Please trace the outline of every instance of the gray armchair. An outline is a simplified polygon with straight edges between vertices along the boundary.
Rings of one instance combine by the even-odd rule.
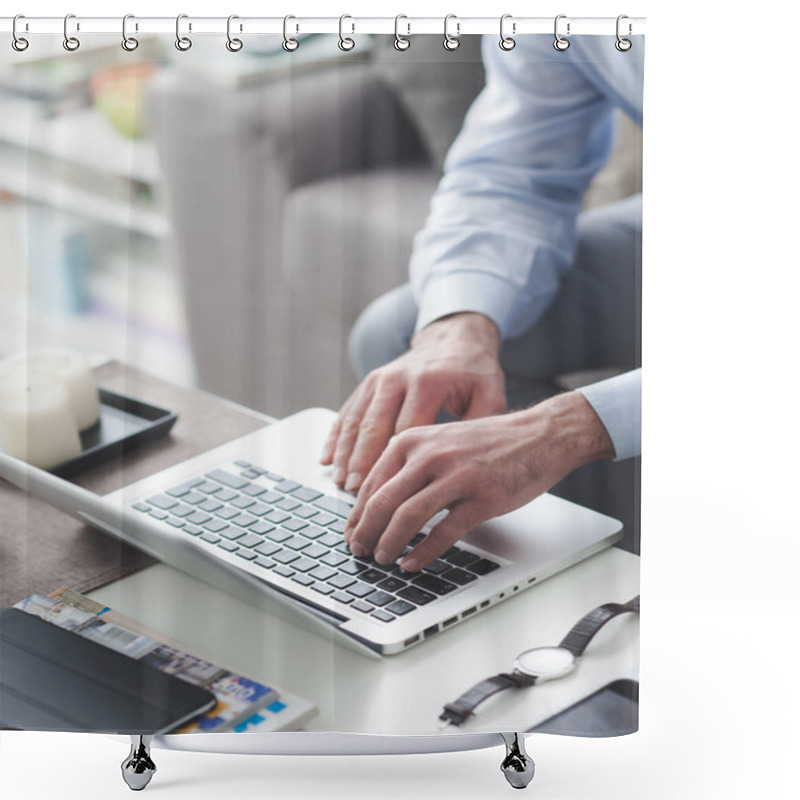
[[[483,80],[478,38],[465,37],[458,51],[445,52],[438,37],[419,37],[407,53],[396,53],[389,37],[380,37],[368,60],[345,61],[237,91],[217,87],[177,70],[165,70],[152,83],[148,108],[149,127],[160,157],[176,255],[184,284],[188,324],[200,387],[279,417],[313,404],[337,408],[355,384],[347,358],[347,334],[360,311],[376,296],[406,281],[413,234],[422,227],[445,154]],[[607,168],[596,182],[595,199],[615,199],[637,189],[631,158]],[[634,134],[626,127],[623,140]]]

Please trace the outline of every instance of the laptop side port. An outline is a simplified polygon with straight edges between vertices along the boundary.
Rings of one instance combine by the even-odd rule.
[[[442,628],[444,628],[448,627],[458,621],[458,617],[454,616],[446,620],[442,623]]]
[[[470,608],[469,608],[462,612],[462,618],[466,617],[476,612],[477,608],[474,606]]]
[[[482,602],[481,601],[480,608],[482,609],[488,607],[490,604],[490,600],[486,600]]]
[[[409,646],[415,643],[420,640],[420,635],[418,634],[404,641],[404,646]]]
[[[438,632],[439,628],[438,624],[426,628],[423,632],[423,635],[426,639]]]

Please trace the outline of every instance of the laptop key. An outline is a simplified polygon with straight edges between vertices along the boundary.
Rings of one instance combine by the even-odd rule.
[[[316,578],[321,581],[326,581],[332,577],[336,574],[335,570],[323,565],[318,564],[311,574]]]
[[[275,503],[275,507],[280,509],[286,511],[292,512],[302,504],[297,500],[290,497],[284,497],[279,501]]]
[[[384,606],[396,599],[393,595],[382,591],[374,591],[373,593],[365,597],[364,599],[376,606]]]
[[[393,615],[389,614],[382,610],[378,609],[369,616],[379,619],[384,622],[392,622],[395,618]]]
[[[231,502],[236,499],[239,495],[229,489],[222,489],[214,494],[215,498],[224,502]]]
[[[324,547],[318,544],[314,543],[304,549],[304,555],[311,558],[318,559],[330,552]],[[334,565],[328,565],[331,566],[336,566]]]
[[[338,589],[345,589],[356,582],[355,578],[347,575],[338,574],[328,580],[328,583]]]
[[[186,517],[187,522],[197,525],[203,525],[212,519],[212,517],[204,512],[196,511]]]
[[[457,549],[456,552],[449,555],[444,555],[444,560],[456,567],[466,567],[480,560],[480,557],[467,551]]]
[[[292,569],[293,569],[299,572],[308,572],[317,566],[317,562],[310,558],[303,556],[299,560],[292,562]]]
[[[254,524],[257,520],[257,518],[246,514],[241,514],[231,519],[231,523],[244,527]]]
[[[224,507],[224,508],[216,512],[216,516],[221,518],[227,520],[231,519],[236,516],[240,513],[238,509],[234,507]]]
[[[339,568],[341,572],[351,575],[357,575],[369,568],[365,565],[352,560],[348,563],[342,564]]]
[[[264,542],[253,548],[256,552],[265,556],[270,556],[275,553],[281,550],[280,546],[270,542]]]
[[[225,528],[216,532],[220,533],[220,535],[229,540],[236,540],[245,535],[246,531],[243,529],[229,526],[225,526]]]
[[[187,533],[193,536],[199,535],[203,532],[201,529],[194,526],[187,525],[182,529]]]
[[[185,526],[186,522],[182,519],[174,517],[170,517],[165,521],[174,527],[179,528]]]
[[[450,582],[442,579],[434,575],[426,574],[421,574],[411,580],[414,585],[440,596],[448,594],[457,588],[456,584]]]
[[[364,581],[371,583],[376,583],[384,579],[387,576],[379,570],[372,568],[368,568],[359,575],[359,578]]]
[[[272,504],[277,502],[283,499],[283,495],[279,493],[272,490],[266,490],[263,494],[259,495],[259,500],[264,503]]]
[[[451,568],[450,564],[440,559],[437,559],[423,569],[423,572],[429,573],[435,575],[440,575]]]
[[[303,574],[296,574],[292,579],[293,581],[298,583],[304,586],[309,586],[315,583],[314,579],[307,576]]]
[[[248,508],[248,513],[257,516],[262,516],[270,512],[271,507],[263,503],[260,502]]]
[[[186,482],[167,491],[167,494],[177,498],[187,494],[195,487],[203,483],[203,479],[193,479]]]
[[[284,530],[280,529],[275,529],[267,534],[267,537],[275,542],[282,543],[292,538],[292,534]]]
[[[213,533],[217,533],[222,531],[230,527],[228,524],[220,520],[211,519],[210,521],[206,523],[203,527],[207,530]]]
[[[375,610],[373,606],[360,600],[357,600],[352,603],[351,608],[355,609],[361,612],[366,614],[370,613]]]
[[[317,539],[324,534],[324,529],[314,524],[309,524],[300,531],[302,535],[310,539]],[[320,538],[320,543],[330,546],[321,539]]]
[[[296,519],[292,518],[282,524],[285,529],[295,532],[299,531],[308,526],[308,523],[300,519]]]
[[[207,534],[202,534],[200,538],[207,542],[212,543],[210,544],[215,544],[221,541],[221,537],[209,533],[205,533]]]
[[[478,575],[484,575],[500,568],[500,565],[488,559],[483,558],[476,562],[469,565],[468,569],[472,572]]]
[[[229,541],[222,541],[218,543],[218,547],[229,552],[235,552],[240,548],[235,544]]]
[[[178,501],[165,495],[156,495],[149,498],[148,501],[151,505],[163,510],[168,510],[178,505]]]
[[[250,531],[259,535],[265,535],[275,530],[275,526],[264,522],[260,521],[249,527]]]
[[[312,585],[312,589],[324,595],[331,595],[334,591],[333,587],[321,582],[317,582]]]
[[[295,552],[290,550],[285,550],[283,549],[273,555],[273,559],[281,564],[287,564],[299,558],[299,554]]]
[[[417,586],[411,586],[411,585],[397,592],[398,595],[404,599],[416,605],[424,605],[431,602],[436,599],[436,595],[433,594],[422,589]]]
[[[222,486],[216,482],[208,481],[203,481],[195,487],[196,489],[203,492],[207,494],[213,494],[218,492],[222,490]]]
[[[406,601],[398,599],[386,606],[384,610],[392,613],[396,615],[401,616],[415,609],[414,605]]]
[[[409,585],[407,582],[391,575],[375,585],[377,588],[389,592],[396,592]]]
[[[205,495],[195,491],[193,491],[181,498],[182,502],[191,504],[195,505],[200,503],[207,499]]]
[[[285,546],[294,550],[301,550],[305,548],[309,547],[310,543],[308,540],[300,536],[295,536],[283,542]]]
[[[239,495],[233,502],[232,500],[232,505],[240,509],[245,509],[251,506],[255,505],[256,501],[252,498],[248,496],[244,495]]]
[[[242,468],[249,468],[252,466],[251,463],[245,460],[241,459],[234,461],[234,464]]]
[[[220,469],[215,469],[208,473],[207,472],[207,477],[224,485],[236,490],[240,490],[244,487],[249,485],[249,481]]]
[[[196,509],[191,506],[187,505],[180,504],[170,509],[170,513],[176,516],[182,517],[186,517],[194,513]]]
[[[335,600],[344,604],[349,604],[354,602],[354,598],[350,595],[343,592],[336,592],[330,596]]]
[[[255,552],[248,550],[239,549],[236,553],[237,556],[245,560],[258,562]]]
[[[276,524],[280,524],[290,519],[290,515],[282,511],[278,510],[274,510],[263,518],[269,521]]]
[[[341,500],[328,496],[324,495],[312,502],[314,505],[324,510],[345,518],[348,517],[353,507],[354,503]]]
[[[343,543],[341,536],[331,533],[324,533],[318,540],[320,544],[328,547],[332,547]]]
[[[152,517],[159,520],[164,520],[169,516],[166,512],[156,509],[154,509],[149,512]]]
[[[150,506],[143,502],[139,502],[132,505],[134,509],[142,512],[147,512],[150,510]]]
[[[332,567],[336,567],[349,560],[348,557],[340,553],[326,550],[327,554],[320,558],[320,561],[325,564]]]
[[[301,505],[292,512],[298,517],[305,519],[307,519],[318,515],[320,512],[316,509],[311,506],[305,505]]]
[[[266,569],[273,569],[276,565],[276,563],[270,559],[263,557],[256,557],[254,563]],[[255,553],[252,551],[243,551],[254,557]],[[241,552],[237,554],[240,555],[244,554]]]
[[[322,496],[322,493],[308,487],[301,486],[292,492],[293,496],[303,502],[311,502]]]
[[[373,586],[360,582],[358,582],[352,586],[347,588],[348,593],[353,595],[360,599],[375,591]]]
[[[238,545],[249,548],[253,548],[263,543],[265,539],[249,532],[242,537],[236,540]]]
[[[210,498],[208,498],[197,504],[197,508],[209,513],[212,513],[224,507],[222,503]]]
[[[257,471],[250,469],[245,469],[240,473],[242,477],[251,480],[258,477],[261,473]]]
[[[283,565],[279,565],[274,567],[272,571],[277,574],[287,578],[291,577],[295,574],[293,570]]]
[[[300,488],[301,484],[295,482],[287,479],[278,482],[275,488],[279,491],[285,493],[292,493],[295,489]]]
[[[442,574],[441,578],[444,580],[449,581],[458,585],[465,585],[470,582],[477,579],[473,574],[465,570],[454,568]]]
[[[339,519],[334,522],[329,524],[328,526],[332,531],[336,533],[343,534],[346,525],[345,520]]]

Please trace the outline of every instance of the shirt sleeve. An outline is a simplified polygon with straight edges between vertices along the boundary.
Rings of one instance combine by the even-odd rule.
[[[513,52],[500,51],[493,36],[484,39],[483,54],[488,83],[469,110],[462,130],[448,153],[442,177],[424,229],[416,236],[410,265],[411,281],[419,308],[417,331],[440,317],[460,311],[479,311],[493,319],[504,338],[514,338],[533,324],[557,293],[560,277],[573,260],[576,242],[575,223],[587,185],[609,156],[614,134],[613,102],[567,54],[554,51],[550,35],[521,38]]]
[[[607,431],[615,449],[615,460],[620,460],[639,455],[641,451],[641,369],[637,369],[579,389],[594,409]]]

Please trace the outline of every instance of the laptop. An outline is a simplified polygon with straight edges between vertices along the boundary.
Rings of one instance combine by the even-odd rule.
[[[394,655],[445,631],[613,544],[623,536],[621,522],[548,493],[512,512],[479,525],[421,573],[404,573],[397,565],[381,566],[369,558],[355,558],[341,536],[355,497],[339,489],[331,480],[331,468],[319,465],[319,456],[337,413],[326,409],[307,409],[102,497],[5,455],[0,456],[0,474],[15,484],[167,563],[237,596],[346,644],[365,654]]]

